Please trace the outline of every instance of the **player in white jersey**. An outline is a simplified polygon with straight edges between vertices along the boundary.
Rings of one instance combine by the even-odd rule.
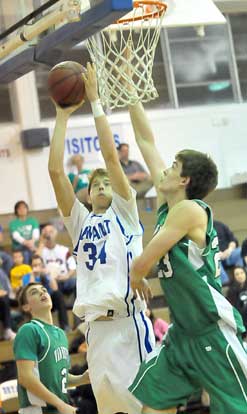
[[[77,260],[77,296],[74,308],[76,315],[88,322],[87,340],[88,344],[87,358],[90,378],[100,414],[111,414],[120,413],[136,414],[141,411],[140,403],[131,396],[127,389],[134,378],[140,363],[154,347],[154,337],[150,321],[144,316],[145,301],[135,298],[129,284],[129,270],[133,258],[139,255],[142,249],[142,230],[138,216],[135,191],[130,188],[128,180],[121,167],[112,133],[98,97],[95,68],[89,64],[84,78],[87,96],[91,104],[102,153],[108,170],[100,169],[94,171],[89,184],[89,194],[92,205],[91,214],[75,197],[73,189],[65,173],[63,165],[65,135],[68,117],[76,108],[61,109],[57,107],[56,125],[50,149],[49,170],[59,206],[63,214],[65,224],[71,236]]]

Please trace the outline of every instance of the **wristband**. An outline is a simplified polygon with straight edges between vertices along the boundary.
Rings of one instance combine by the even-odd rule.
[[[105,115],[102,105],[100,101],[100,99],[96,99],[98,100],[91,102],[92,113],[93,113],[94,118],[97,118],[102,116]]]

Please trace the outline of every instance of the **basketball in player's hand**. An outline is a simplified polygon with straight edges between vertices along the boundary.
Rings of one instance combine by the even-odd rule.
[[[66,61],[58,64],[51,69],[48,76],[48,85],[49,93],[52,98],[60,107],[64,108],[79,104],[83,100],[85,96],[85,85],[82,77],[82,73],[86,71],[83,66],[76,62],[70,61]]]

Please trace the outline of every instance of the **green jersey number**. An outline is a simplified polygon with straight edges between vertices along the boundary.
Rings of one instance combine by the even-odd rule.
[[[61,370],[62,382],[62,393],[68,394],[67,393],[67,370],[68,369],[64,368]]]
[[[173,276],[173,271],[169,258],[169,254],[167,253],[163,258],[161,263],[162,263],[163,268],[159,270],[158,275],[159,278],[163,278],[164,277],[169,278]]]

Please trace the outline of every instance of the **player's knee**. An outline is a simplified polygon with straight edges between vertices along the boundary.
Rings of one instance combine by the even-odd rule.
[[[144,405],[142,412],[142,414],[175,414],[177,413],[177,409],[176,408],[172,408],[164,410],[155,410],[149,407],[145,406]]]

